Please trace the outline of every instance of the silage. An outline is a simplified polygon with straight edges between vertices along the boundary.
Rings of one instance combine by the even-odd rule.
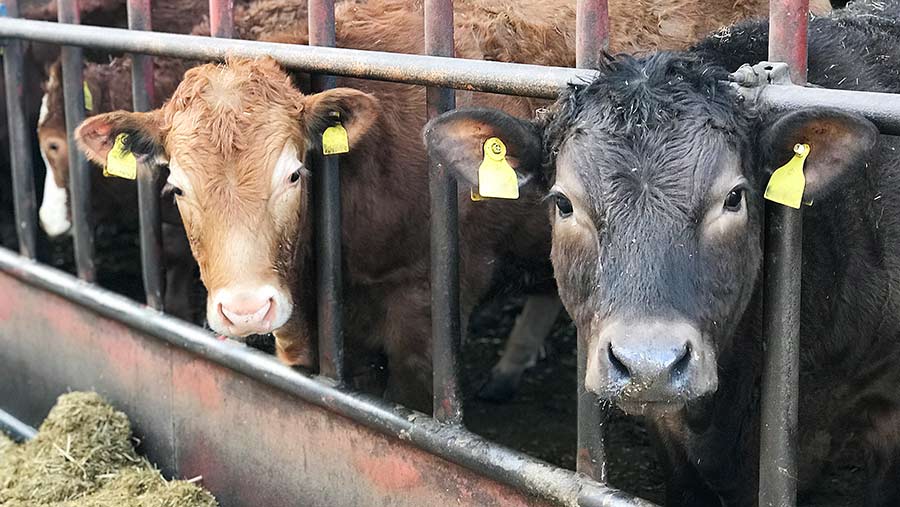
[[[34,439],[21,445],[0,441],[0,507],[212,507],[218,504],[210,494],[196,485],[185,481],[167,482],[147,460],[137,455],[133,446],[130,424],[125,414],[114,409],[95,393],[71,393],[60,397]]]

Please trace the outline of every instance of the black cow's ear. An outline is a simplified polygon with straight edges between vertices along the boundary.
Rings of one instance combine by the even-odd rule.
[[[807,201],[821,198],[838,186],[843,177],[859,165],[877,144],[879,134],[876,127],[864,117],[830,108],[807,108],[784,114],[764,131],[761,138],[763,149],[767,150],[766,170],[769,174],[789,161],[794,155],[794,145],[807,144],[810,150],[805,162],[804,173],[806,183],[802,198]]]
[[[478,184],[478,171],[484,159],[484,145],[487,140],[497,137],[506,147],[506,160],[516,172],[520,188],[528,184],[541,184],[542,137],[540,128],[531,122],[514,117],[498,110],[469,108],[450,111],[432,120],[424,127],[424,139],[429,156],[434,160],[448,168],[458,179],[474,186]]]

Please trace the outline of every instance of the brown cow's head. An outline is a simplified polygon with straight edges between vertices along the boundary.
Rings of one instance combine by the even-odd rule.
[[[208,294],[207,321],[216,332],[231,336],[270,333],[289,324],[297,291],[297,258],[310,237],[309,174],[304,165],[306,151],[318,148],[322,132],[337,112],[348,134],[351,150],[374,122],[379,108],[374,97],[353,89],[339,88],[306,97],[292,85],[291,79],[272,59],[233,59],[222,65],[209,64],[190,69],[170,100],[162,108],[146,113],[113,112],[88,119],[77,131],[78,142],[90,159],[103,165],[117,135],[127,134],[127,146],[140,160],[169,164],[168,186],[173,192]],[[296,363],[284,350],[280,350],[282,359]]]

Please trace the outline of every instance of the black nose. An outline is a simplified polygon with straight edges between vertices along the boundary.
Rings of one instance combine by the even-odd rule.
[[[687,372],[691,365],[691,343],[686,341],[679,345],[667,347],[650,347],[644,348],[618,347],[610,343],[607,349],[608,359],[610,367],[610,380],[614,383],[622,385],[630,384],[643,389],[654,387],[676,387],[682,383]]]

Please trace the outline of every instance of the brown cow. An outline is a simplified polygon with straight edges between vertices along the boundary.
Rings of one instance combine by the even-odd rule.
[[[341,88],[305,97],[293,86],[290,77],[271,60],[230,59],[225,65],[206,65],[190,70],[169,102],[151,113],[114,112],[90,118],[78,130],[79,143],[90,159],[102,164],[119,133],[128,133],[128,147],[144,160],[168,161],[172,186],[208,293],[207,319],[215,330],[234,336],[274,331],[278,356],[289,364],[311,364],[315,358],[311,233],[311,202],[305,153],[320,148],[321,134],[337,113],[348,134],[351,152],[341,156],[347,347],[351,350],[385,350],[390,362],[389,396],[421,408],[430,406],[431,350],[429,309],[427,172],[419,134],[424,123],[424,91],[419,87],[341,78]],[[524,193],[519,200],[471,202],[466,188],[460,188],[461,304],[463,323],[476,302],[484,295],[499,264],[548,259],[549,229],[546,213],[532,203],[543,196]],[[531,15],[549,8],[546,2],[529,2],[529,19],[506,12],[494,13],[488,4],[462,2],[456,24],[456,53],[458,57],[482,59],[506,54],[508,60],[558,64],[574,60],[572,31],[559,31],[568,21]],[[410,53],[422,53],[422,12],[399,0],[381,0],[361,5],[342,5],[337,12],[337,41],[343,47]],[[528,116],[542,101],[513,97],[459,92],[459,105],[490,105],[520,116]],[[271,34],[271,39],[304,43],[289,34]],[[510,153],[512,159],[530,154]],[[531,39],[520,34],[543,34]],[[534,227],[515,227],[526,222]]]

